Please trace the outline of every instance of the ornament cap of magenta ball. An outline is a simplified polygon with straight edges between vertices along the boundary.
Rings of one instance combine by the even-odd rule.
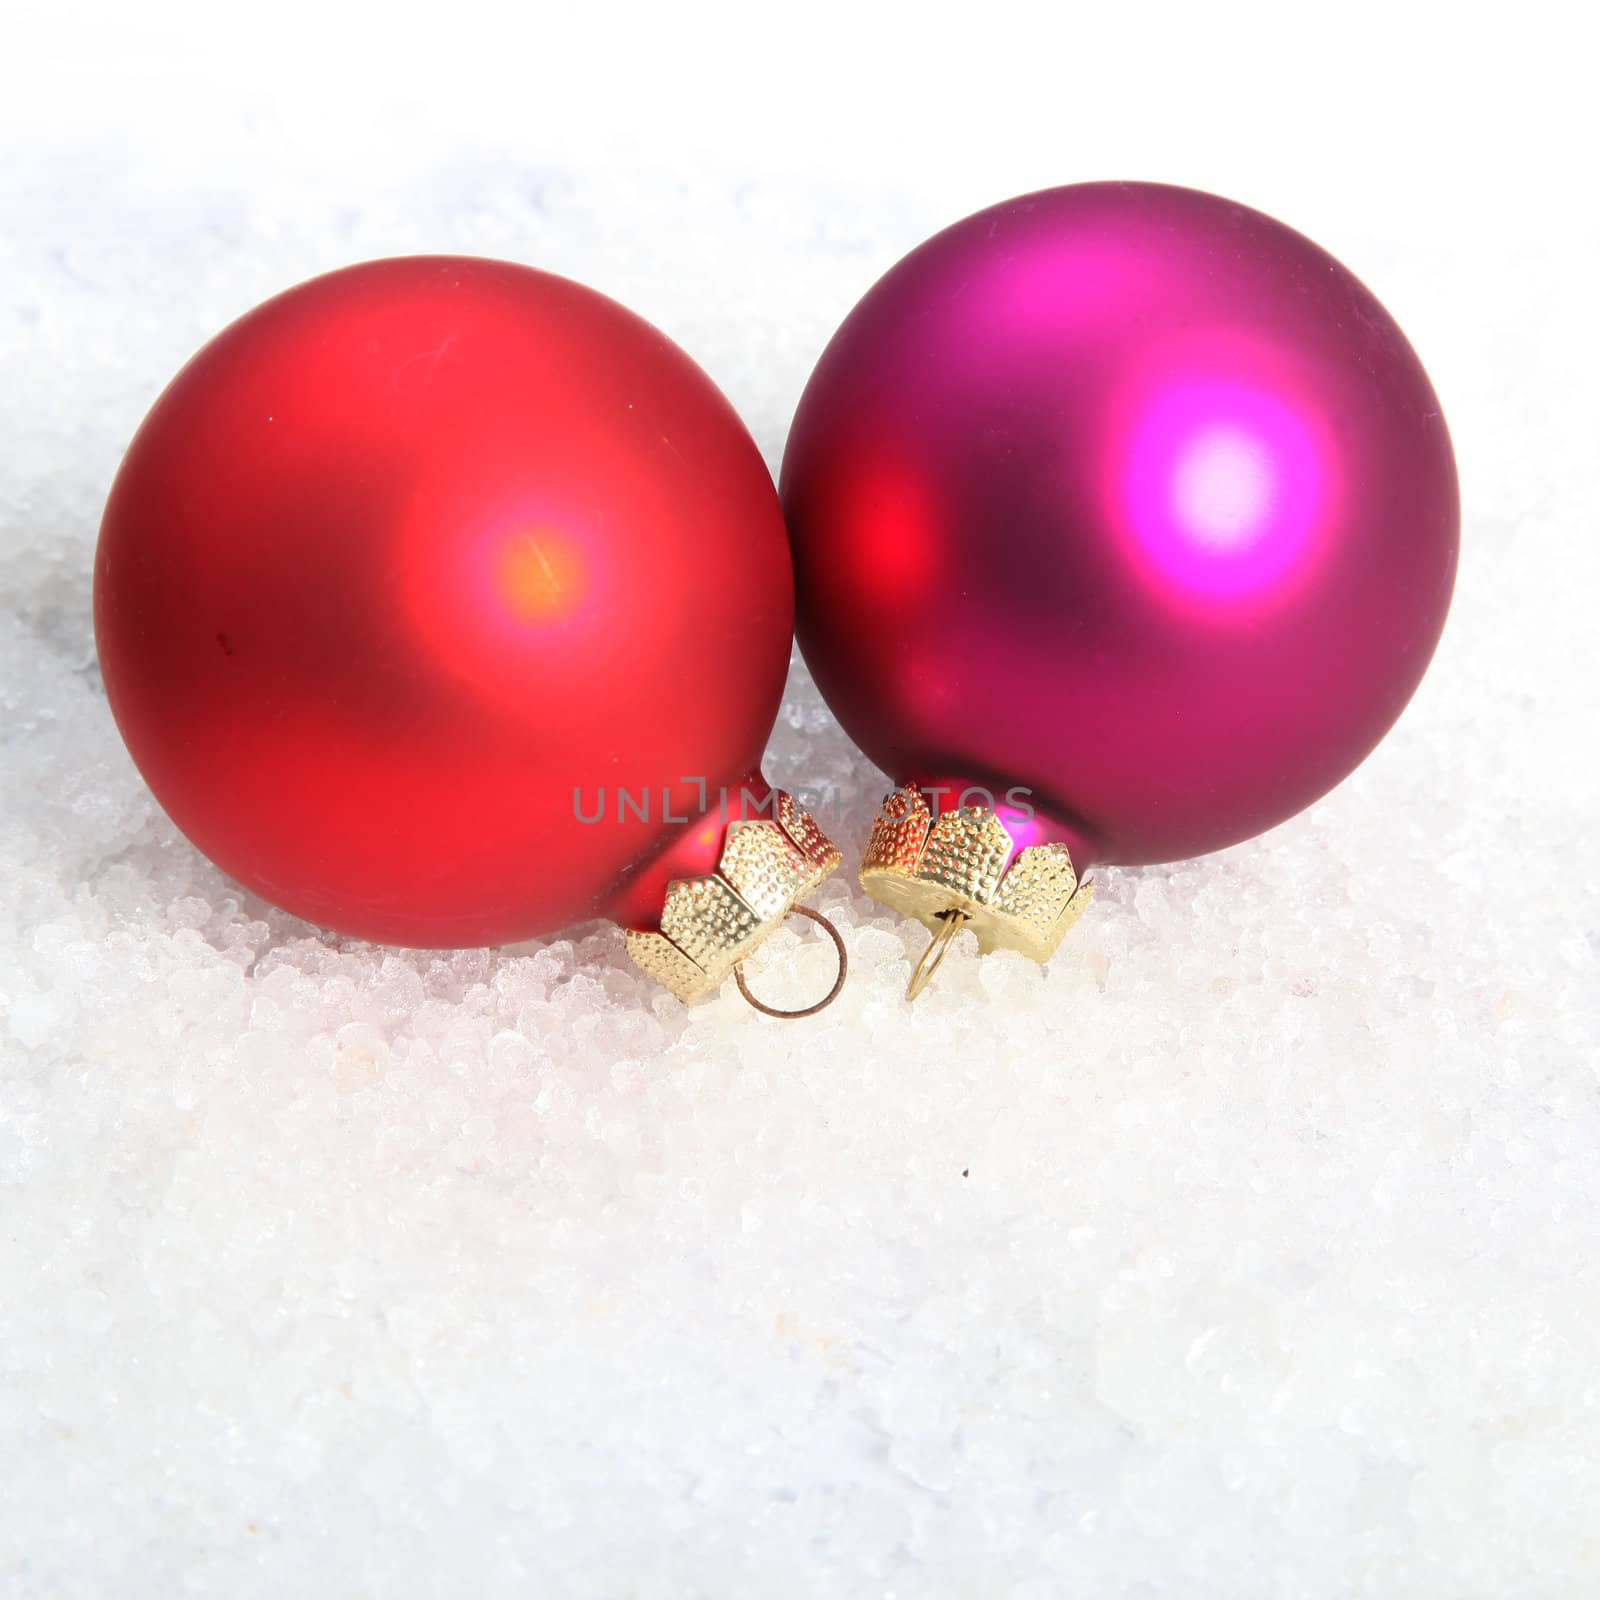
[[[622,923],[638,962],[687,1001],[716,988],[839,859],[803,811],[763,781],[758,767],[779,707],[792,644],[793,571],[776,490],[753,439],[709,377],[665,335],[605,295],[555,275],[503,261],[436,255],[364,262],[290,288],[223,329],[171,381],[135,435],[110,491],[95,566],[95,633],[110,706],[136,764],[178,829],[225,871],[270,902],[326,928],[385,943],[443,948],[518,942],[600,916]]]
[[[1383,738],[1420,682],[1445,624],[1458,559],[1459,501],[1454,457],[1439,401],[1414,350],[1373,294],[1329,253],[1276,219],[1216,195],[1154,183],[1106,181],[1013,198],[954,224],[910,252],[868,291],[828,344],[798,405],[779,484],[796,560],[798,641],[821,691],[846,731],[902,789],[874,826],[861,881],[874,894],[942,935],[970,923],[984,948],[1011,947],[1045,960],[1086,903],[1085,873],[1097,863],[1148,864],[1196,856],[1243,841],[1289,818],[1339,783]]]

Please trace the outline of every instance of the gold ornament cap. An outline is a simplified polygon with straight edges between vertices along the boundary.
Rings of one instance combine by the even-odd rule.
[[[730,821],[716,871],[706,876],[673,880],[668,886],[658,931],[627,930],[627,951],[636,964],[688,1004],[714,991],[841,862],[841,853],[788,792],[774,790],[772,817]]]
[[[943,811],[936,822],[920,789],[910,785],[888,796],[874,824],[859,875],[864,890],[893,909],[918,921],[939,937],[937,964],[951,935],[963,925],[975,933],[982,953],[1009,948],[1041,963],[1049,959],[1092,899],[1093,883],[1079,881],[1066,844],[1053,842],[1018,849],[999,817],[985,806],[964,806]],[[913,996],[922,985],[913,979]]]

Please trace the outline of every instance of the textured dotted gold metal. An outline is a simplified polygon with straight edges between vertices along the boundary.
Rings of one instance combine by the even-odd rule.
[[[776,929],[799,900],[810,893],[841,863],[841,854],[787,792],[774,791],[773,817],[730,822],[716,872],[701,878],[676,880],[669,885],[658,931],[627,931],[627,949],[634,962],[688,1004],[712,992]]]
[[[998,817],[985,807],[964,807],[944,812],[935,823],[922,792],[910,786],[889,797],[874,825],[860,871],[860,883],[870,894],[900,913],[914,918],[940,938],[939,960],[952,935],[952,912],[965,918],[955,925],[973,931],[983,952],[1009,948],[1040,962],[1048,960],[1093,897],[1093,884],[1079,882],[1066,846],[1055,842],[1017,850]],[[924,982],[933,970],[923,969]]]

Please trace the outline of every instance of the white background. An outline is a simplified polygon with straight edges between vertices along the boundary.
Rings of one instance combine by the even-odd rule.
[[[1570,7],[1246,6],[23,6],[0,38],[0,1594],[1578,1596],[1600,1591],[1600,1117],[1595,717],[1597,240],[1591,55]],[[1190,182],[1278,214],[1351,264],[1405,326],[1440,390],[1463,473],[1464,558],[1454,617],[1428,683],[1383,749],[1330,799],[1261,841],[1185,867],[1104,874],[1100,901],[1048,969],[957,953],[913,1014],[895,999],[921,940],[838,878],[821,896],[851,944],[853,985],[816,1024],[775,1029],[725,995],[688,1014],[635,976],[604,926],[517,953],[451,956],[334,947],[229,885],[169,828],[126,763],[95,678],[87,592],[95,523],[121,449],[166,378],[208,333],[277,287],[361,256],[432,248],[504,255],[585,278],[660,322],[726,387],[776,468],[794,401],[832,327],[881,270],[942,222],[1024,189],[1105,176]],[[797,666],[767,772],[786,783],[871,782]],[[782,933],[762,981],[790,1004],[825,981],[823,952]]]

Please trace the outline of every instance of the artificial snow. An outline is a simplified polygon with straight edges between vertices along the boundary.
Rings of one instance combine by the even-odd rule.
[[[510,952],[381,949],[321,934],[237,888],[175,833],[129,764],[97,680],[89,579],[99,510],[125,444],[167,377],[206,336],[273,290],[350,260],[415,249],[503,255],[582,278],[659,322],[725,386],[775,468],[808,369],[849,304],[909,245],[1012,182],[954,199],[872,179],[679,181],[667,173],[458,160],[367,185],[350,178],[257,191],[218,168],[171,188],[96,145],[61,177],[8,168],[0,273],[7,378],[0,399],[0,1592],[8,1596],[562,1595],[1203,1596],[1572,1596],[1600,1591],[1600,1087],[1593,605],[1600,586],[1592,422],[1583,421],[1570,315],[1595,259],[1569,255],[1529,293],[1529,258],[1381,222],[1308,187],[1290,218],[1352,263],[1410,331],[1437,382],[1462,462],[1466,519],[1456,607],[1428,681],[1380,752],[1325,802],[1253,844],[1172,868],[1100,872],[1098,900],[1046,969],[959,943],[915,1008],[900,993],[926,938],[837,875],[816,897],[849,944],[850,985],[822,1017],[784,1026],[749,1011],[734,990],[687,1010],[629,965],[620,931],[598,923]],[[802,793],[875,785],[796,664],[766,773]],[[752,966],[752,989],[775,1004],[805,1004],[831,980],[828,943],[794,921]],[[852,816],[838,841],[856,859],[867,828]]]

